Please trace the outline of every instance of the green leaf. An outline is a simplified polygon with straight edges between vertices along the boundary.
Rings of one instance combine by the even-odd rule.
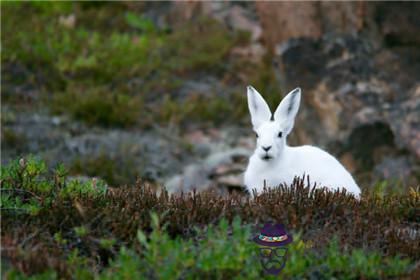
[[[137,239],[140,243],[141,244],[145,246],[148,246],[148,244],[146,236],[143,231],[139,229],[137,232]]]

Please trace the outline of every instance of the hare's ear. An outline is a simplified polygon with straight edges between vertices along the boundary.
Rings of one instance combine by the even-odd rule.
[[[287,94],[285,98],[281,102],[277,108],[274,114],[274,120],[280,123],[282,129],[284,134],[286,135],[290,133],[294,125],[294,120],[298,111],[300,103],[301,95],[301,88],[297,88]]]
[[[252,86],[248,86],[247,91],[248,105],[251,117],[252,124],[254,128],[255,129],[259,127],[262,123],[270,120],[271,116],[272,115],[268,105],[267,104],[263,98]]]

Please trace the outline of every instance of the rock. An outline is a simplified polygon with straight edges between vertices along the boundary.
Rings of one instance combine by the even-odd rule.
[[[374,171],[378,174],[380,178],[397,179],[402,182],[409,183],[409,180],[412,167],[407,157],[385,157],[385,159],[376,166]]]
[[[209,142],[209,137],[205,135],[203,131],[199,130],[195,130],[184,135],[185,140],[192,143],[199,144]]]
[[[318,16],[318,3],[314,2],[278,2],[256,1],[256,9],[260,19],[263,31],[262,35],[266,44],[269,49],[273,49],[277,44],[292,38],[305,37],[319,38],[322,35],[321,22]]]
[[[396,3],[398,2],[385,3],[377,2],[375,6],[374,13],[376,17],[378,26],[386,44],[390,46],[403,45],[420,45],[420,33],[419,35],[420,21],[419,17],[420,9],[420,3],[414,1],[412,2]]]
[[[219,185],[223,185],[225,187],[230,188],[228,187],[241,188],[243,185],[243,176],[242,174],[240,175],[228,175],[217,178],[217,182]]]
[[[340,162],[344,165],[349,172],[352,173],[356,170],[356,164],[354,159],[351,153],[348,152],[344,154],[340,157]]]
[[[237,5],[233,5],[229,10],[227,17],[226,15],[226,20],[233,29],[240,30],[248,31],[251,35],[251,41],[256,42],[260,40],[262,35],[262,28],[255,19],[253,19],[251,14],[244,7]]]
[[[217,176],[223,176],[228,174],[244,172],[242,164],[221,164],[214,168],[213,172],[214,173],[210,175]]]
[[[206,159],[204,161],[205,165],[210,167],[209,168],[213,170],[214,169],[219,165],[223,164],[232,163],[235,159],[244,157],[248,157],[250,155],[250,151],[242,148],[234,148],[228,150],[222,151],[211,155]]]
[[[36,154],[42,157],[51,168],[59,162],[63,162],[70,169],[76,165],[82,165],[90,173],[112,173],[115,181],[110,183],[116,184],[135,183],[137,176],[160,182],[162,177],[178,173],[182,170],[181,162],[188,163],[191,159],[191,154],[181,141],[175,141],[171,138],[163,137],[161,132],[153,131],[127,131],[119,129],[109,129],[97,127],[89,127],[65,117],[50,116],[45,112],[34,113],[29,111],[22,111],[13,115],[4,126],[1,131],[13,131],[14,138],[25,139],[24,143],[15,141],[14,146],[8,140],[8,147],[2,146],[2,165],[20,155]],[[2,106],[3,111],[10,113],[14,111]],[[102,177],[107,174],[88,174],[92,176]]]
[[[420,70],[420,54],[411,48],[395,52],[385,49],[377,49],[367,38],[344,35],[346,36],[325,36],[319,39],[306,38],[294,39],[283,43],[277,47],[276,70],[282,80],[285,92],[297,86],[302,86],[302,102],[296,125],[291,137],[291,143],[312,143],[325,147],[333,147],[333,152],[339,155],[350,153],[354,160],[352,164],[357,174],[375,169],[385,178],[391,177],[417,176],[414,169],[409,168],[409,173],[406,172],[406,161],[396,159],[394,169],[400,175],[385,170],[391,160],[384,160],[384,155],[392,156],[401,154],[416,165],[420,160],[420,105],[418,77]],[[297,139],[303,135],[305,139]]]
[[[330,2],[327,1],[323,2],[319,2],[318,15],[320,17],[322,24],[323,33],[343,33],[354,34],[362,30],[368,23],[370,16],[370,3],[361,2]]]
[[[222,194],[226,193],[231,188],[241,188],[243,180],[242,175],[246,167],[246,160],[249,156],[252,150],[241,148],[224,148],[220,151],[217,142],[212,145],[214,151],[218,151],[210,155],[206,158],[199,162],[186,166],[181,174],[170,177],[165,181],[164,185],[170,193],[173,193],[183,191],[190,191],[194,189],[199,191],[214,188]]]
[[[209,170],[207,166],[203,165],[190,165],[185,167],[182,176],[177,175],[170,179],[166,182],[164,184],[169,193],[180,192],[187,192],[191,191],[195,189],[199,191],[207,189],[210,187],[211,182],[208,177]]]
[[[345,34],[354,35],[359,34],[363,31],[373,38],[377,39],[376,44],[382,40],[389,46],[410,45],[420,45],[420,36],[418,31],[420,27],[420,21],[418,15],[420,11],[420,4],[415,2],[393,3],[371,2],[284,2],[255,1],[256,9],[260,19],[263,31],[262,36],[268,48],[273,49],[279,44],[291,39],[304,37],[314,39],[319,39],[326,35],[341,35]]]

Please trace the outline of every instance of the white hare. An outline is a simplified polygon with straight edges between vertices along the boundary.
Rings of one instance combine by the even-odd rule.
[[[307,145],[296,147],[291,147],[286,144],[286,137],[291,131],[294,125],[294,120],[299,108],[301,93],[300,87],[290,92],[280,103],[273,115],[272,114],[269,107],[263,98],[252,86],[247,86],[248,104],[252,123],[257,139],[256,149],[250,158],[249,163],[244,175],[244,183],[248,191],[252,194],[252,190],[256,189],[257,193],[261,192],[264,187],[276,187],[283,183],[289,185],[292,183],[295,176],[308,175],[312,185],[314,182],[319,187],[325,187],[332,190],[344,188],[348,192],[353,194],[358,198],[360,194],[360,189],[348,171],[340,164],[338,160],[328,153],[316,147]]]

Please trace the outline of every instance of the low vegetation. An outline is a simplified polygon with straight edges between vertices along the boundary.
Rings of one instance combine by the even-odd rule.
[[[420,246],[418,239],[418,213],[420,194],[418,190],[410,189],[409,193],[395,194],[364,193],[360,202],[345,193],[320,192],[305,187],[305,181],[297,179],[291,187],[268,191],[253,200],[244,195],[221,197],[211,192],[182,194],[175,196],[157,192],[155,187],[139,181],[137,185],[110,189],[95,179],[84,182],[66,179],[66,169],[60,165],[53,170],[46,170],[44,162],[34,157],[28,157],[13,162],[1,169],[2,255],[3,274],[9,279],[19,279],[31,275],[37,279],[48,279],[58,277],[83,279],[102,278],[141,278],[162,279],[169,275],[179,279],[193,279],[199,277],[218,279],[271,277],[262,274],[257,258],[255,245],[249,240],[257,233],[257,226],[269,221],[281,221],[294,236],[295,240],[290,246],[288,263],[282,273],[286,278],[297,279],[304,277],[325,277],[368,278],[410,275],[419,259]]]
[[[246,115],[244,92],[239,93],[230,86],[226,86],[226,92],[212,89],[204,93],[188,92],[187,96],[180,96],[179,91],[185,82],[206,77],[215,77],[228,85],[241,79],[243,83],[255,82],[265,89],[276,84],[269,63],[253,64],[243,58],[231,55],[232,48],[247,44],[249,40],[249,33],[230,30],[213,19],[199,18],[172,28],[155,25],[151,20],[132,11],[123,3],[89,4],[64,2],[60,3],[23,3],[1,3],[5,16],[2,20],[2,33],[6,38],[1,56],[3,77],[6,81],[3,100],[10,104],[19,104],[30,101],[44,103],[54,114],[67,114],[90,125],[129,127],[138,126],[147,127],[152,124],[172,122],[182,127],[191,123],[207,121],[216,124],[237,120]],[[8,89],[7,84],[15,85],[23,83],[39,96],[29,100],[26,92],[13,92],[15,88]],[[110,29],[106,18],[113,18]],[[147,9],[139,4],[140,11]]]

